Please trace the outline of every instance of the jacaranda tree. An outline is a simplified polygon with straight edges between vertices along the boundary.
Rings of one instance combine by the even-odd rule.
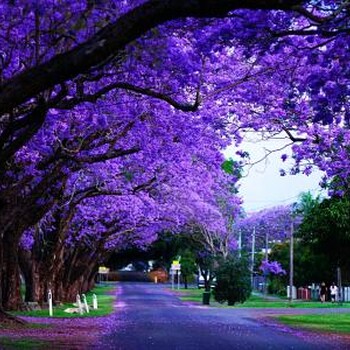
[[[332,183],[332,192],[342,195],[348,190],[349,168],[349,74],[348,3],[340,1],[262,1],[212,0],[190,1],[180,0],[118,1],[110,0],[88,1],[14,0],[0,4],[0,252],[1,307],[17,308],[19,303],[18,282],[18,245],[23,234],[56,210],[56,206],[66,197],[69,206],[86,191],[86,196],[74,211],[90,205],[91,200],[109,193],[127,196],[142,186],[152,183],[155,187],[144,189],[152,197],[157,194],[156,206],[171,203],[172,218],[162,221],[174,223],[172,229],[194,219],[202,221],[206,213],[221,213],[213,180],[209,192],[204,184],[214,178],[222,163],[221,149],[234,142],[239,145],[243,133],[248,130],[260,130],[272,134],[284,132],[293,144],[295,165],[291,171],[309,173],[315,165],[325,172],[324,184]],[[225,226],[225,218],[218,214],[219,222],[211,222],[211,229],[219,225],[218,232]],[[191,194],[183,207],[170,199],[186,197],[186,192]],[[133,242],[148,242],[149,236],[141,236]],[[83,226],[68,210],[68,219]]]

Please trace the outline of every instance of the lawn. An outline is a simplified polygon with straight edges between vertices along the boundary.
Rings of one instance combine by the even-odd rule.
[[[350,333],[350,313],[336,313],[338,314],[318,315],[286,315],[273,317],[283,324],[294,327],[298,327],[328,332],[339,333]],[[219,306],[229,308],[313,308],[336,308],[340,306],[346,308],[350,307],[350,303],[343,303],[342,305],[329,303],[321,303],[318,301],[294,301],[291,303],[285,299],[275,300],[267,299],[262,296],[252,295],[244,304],[237,304],[233,307],[226,304],[221,305],[214,301],[213,294],[211,297],[211,305]],[[175,292],[179,295],[181,300],[202,303],[203,289],[181,289]]]
[[[191,288],[187,289],[181,288],[178,290],[176,290],[177,293],[182,301],[185,301],[202,302],[202,298],[204,290],[196,288],[196,289]]]
[[[55,306],[53,310],[53,317],[66,317],[64,318],[79,317],[104,316],[110,314],[113,310],[113,306],[115,299],[115,294],[111,293],[115,287],[108,285],[97,285],[94,289],[87,293],[86,294],[87,299],[89,306],[93,305],[92,304],[92,295],[95,294],[98,300],[98,309],[96,310],[90,308],[90,313],[85,313],[82,315],[76,313],[72,314],[64,312],[65,309],[74,307],[72,303],[65,303],[59,306]],[[14,312],[13,314],[17,316],[49,317],[49,313],[48,309],[43,309],[41,310],[28,311],[24,311]]]
[[[293,300],[291,303],[288,299],[273,300],[265,298],[262,296],[251,296],[247,301],[242,304],[237,304],[233,307],[237,307],[244,308],[244,307],[251,308],[338,308],[340,305],[337,303],[333,304],[329,302],[323,303],[316,301],[311,301]],[[340,307],[350,307],[350,303],[343,303]]]
[[[15,339],[4,337],[0,338],[1,342],[1,346],[3,346],[3,349],[9,350],[16,349],[23,349],[30,350],[28,349],[35,350],[44,349],[51,345],[47,342],[33,340],[29,338],[25,338],[19,339],[13,340]]]
[[[19,316],[30,316],[36,318],[27,319],[28,323],[20,326],[15,324],[4,325],[0,325],[0,349],[46,349],[54,344],[60,349],[71,348],[84,348],[83,345],[94,341],[101,333],[104,327],[105,317],[95,317],[98,316],[106,316],[112,313],[115,300],[115,285],[99,285],[86,295],[89,305],[92,304],[92,294],[96,294],[98,301],[98,310],[90,309],[90,314],[73,314],[65,313],[64,309],[74,307],[70,302],[54,308],[53,315],[50,319],[48,309],[24,312],[17,312],[12,314]],[[74,319],[79,317],[81,319]]]
[[[329,332],[346,333],[350,333],[350,314],[346,313],[338,313],[340,314],[318,315],[287,315],[275,317],[278,321],[289,326],[299,327],[316,330],[324,331]]]
[[[281,299],[276,298],[276,299],[265,298],[264,296],[260,296],[252,295],[247,301],[242,304],[239,303],[234,306],[229,306],[236,308],[334,308],[339,307],[339,304],[325,303],[321,303],[318,301],[302,301],[298,300],[290,302],[286,299],[281,298]],[[202,303],[203,289],[198,289],[194,288],[188,289],[181,288],[177,292],[179,295],[181,300]],[[230,307],[226,305],[228,304],[219,304],[214,301],[213,295],[211,295],[211,303],[216,306]],[[340,307],[350,307],[350,303],[343,303]]]

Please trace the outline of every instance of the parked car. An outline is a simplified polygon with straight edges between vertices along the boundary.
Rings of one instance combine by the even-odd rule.
[[[203,276],[201,275],[200,274],[197,281],[197,285],[199,289],[201,288],[205,288],[205,280]],[[215,288],[216,284],[216,279],[215,276],[211,282],[211,288]]]

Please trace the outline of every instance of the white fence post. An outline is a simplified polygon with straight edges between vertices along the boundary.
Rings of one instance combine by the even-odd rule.
[[[83,314],[83,310],[81,302],[81,299],[79,294],[77,294],[76,299],[76,301],[78,308],[80,314]]]
[[[87,301],[86,295],[84,294],[82,294],[84,306],[87,313],[89,313],[89,307]]]
[[[343,287],[343,301],[346,302],[350,301],[350,287]]]
[[[48,292],[48,298],[49,312],[49,316],[52,317],[53,315],[53,310],[52,295],[51,289],[49,289]]]
[[[96,294],[93,294],[93,309],[98,309],[98,303]]]

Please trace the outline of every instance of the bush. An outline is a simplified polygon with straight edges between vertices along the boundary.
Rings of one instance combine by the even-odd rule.
[[[228,305],[233,305],[238,302],[242,303],[250,296],[251,292],[250,272],[249,271],[247,262],[244,258],[240,258],[232,256],[221,262],[216,270],[217,285],[214,290],[214,299],[220,303],[223,303],[227,301]]]
[[[268,286],[268,292],[271,294],[276,294],[280,296],[286,296],[287,292],[286,291],[286,285],[283,280],[282,280],[277,276],[272,278],[271,278],[270,282]]]

